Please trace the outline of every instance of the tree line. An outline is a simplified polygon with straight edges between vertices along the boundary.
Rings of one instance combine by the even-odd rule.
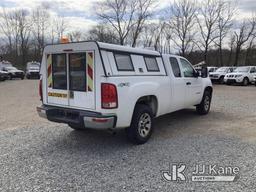
[[[24,67],[26,62],[31,60],[40,61],[42,56],[44,45],[58,42],[63,35],[67,36],[72,42],[84,40],[93,40],[135,47],[152,47],[156,50],[162,53],[169,53],[178,54],[188,58],[194,64],[204,61],[208,65],[221,66],[256,65],[255,47],[256,27],[256,18],[252,12],[252,17],[241,20],[236,19],[238,12],[237,5],[229,1],[221,0],[206,0],[202,1],[194,0],[177,0],[166,7],[162,8],[158,1],[154,0],[104,0],[95,4],[95,16],[97,16],[97,25],[92,27],[88,32],[72,30],[65,17],[55,17],[50,14],[49,7],[44,5],[37,7],[31,12],[22,9],[11,11],[6,11],[4,7],[0,16],[0,32],[2,39],[0,42],[0,54],[3,58]]]

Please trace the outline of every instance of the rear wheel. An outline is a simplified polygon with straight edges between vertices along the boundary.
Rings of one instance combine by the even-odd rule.
[[[197,109],[198,114],[203,115],[204,115],[208,114],[210,109],[212,96],[210,92],[209,91],[205,91],[204,95],[200,104],[196,106],[196,111]]]
[[[146,105],[141,104],[137,104],[139,105],[136,105],[132,119],[131,125],[130,127],[126,129],[127,136],[129,140],[133,143],[138,144],[142,144],[146,143],[151,136],[152,135],[153,127],[153,120],[154,122],[153,114],[151,108]]]

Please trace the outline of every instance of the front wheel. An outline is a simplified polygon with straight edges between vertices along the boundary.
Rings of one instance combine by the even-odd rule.
[[[226,83],[224,81],[224,77],[222,75],[219,80],[220,85],[221,84],[222,84]]]
[[[196,111],[197,109],[198,114],[203,115],[204,115],[208,114],[210,109],[212,96],[210,92],[209,91],[205,91],[204,95],[203,96],[202,100],[200,104],[196,106]]]
[[[246,77],[244,78],[242,84],[243,82],[243,86],[247,86],[249,82],[248,78]]]
[[[152,135],[153,127],[153,122],[154,120],[152,111],[150,107],[146,105],[141,104],[137,104],[139,105],[136,105],[132,119],[131,125],[130,127],[126,129],[127,136],[130,141],[135,144],[142,144],[146,143],[151,136]]]

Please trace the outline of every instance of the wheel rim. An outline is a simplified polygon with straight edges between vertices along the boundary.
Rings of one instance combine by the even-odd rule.
[[[204,107],[206,111],[208,111],[210,106],[210,98],[207,94],[207,96],[205,96],[204,103]]]
[[[150,132],[152,123],[151,118],[151,116],[147,113],[143,113],[140,118],[139,121],[138,127],[139,135],[144,138],[147,137]]]

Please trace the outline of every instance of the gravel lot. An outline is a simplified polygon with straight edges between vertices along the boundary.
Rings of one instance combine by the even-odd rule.
[[[108,133],[88,130],[81,132],[74,131],[62,124],[51,123],[38,117],[35,108],[40,103],[37,92],[37,80],[14,80],[0,83],[0,191],[139,191],[256,191],[256,161],[255,157],[256,145],[256,87],[252,86],[247,87],[218,85],[214,86],[214,94],[211,113],[206,116],[198,116],[192,108],[164,116],[158,119],[155,126],[155,131],[150,141],[144,145],[136,146],[129,144],[126,139],[123,130],[114,136]],[[168,170],[169,164],[184,162],[187,167],[186,173],[190,175],[195,164],[217,164],[221,166],[236,166],[240,168],[240,174],[236,182],[229,183],[223,182],[193,182],[189,180],[185,182],[166,182],[161,177],[161,170]]]

